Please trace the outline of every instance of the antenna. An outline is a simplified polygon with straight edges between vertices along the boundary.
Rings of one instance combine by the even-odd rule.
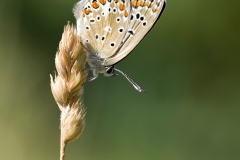
[[[121,70],[114,68],[114,70],[115,70],[123,75],[133,86],[137,91],[142,92],[147,92],[143,89],[138,85],[129,77],[123,72]]]

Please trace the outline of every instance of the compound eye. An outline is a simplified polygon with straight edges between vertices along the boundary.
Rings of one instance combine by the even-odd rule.
[[[106,72],[107,74],[111,74],[114,73],[114,67],[112,66],[108,67],[106,67]]]

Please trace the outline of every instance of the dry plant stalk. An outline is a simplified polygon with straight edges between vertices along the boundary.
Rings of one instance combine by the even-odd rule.
[[[80,43],[80,39],[77,35],[76,27],[68,24],[64,29],[60,43],[58,52],[56,54],[55,63],[58,75],[55,75],[54,81],[50,74],[51,80],[51,87],[52,93],[61,111],[60,127],[61,131],[60,160],[64,160],[65,154],[65,148],[67,143],[76,139],[80,136],[84,129],[85,124],[85,120],[84,118],[86,113],[84,107],[82,100],[83,90],[83,86],[87,78],[88,73],[87,70],[84,70],[86,60],[86,56]]]

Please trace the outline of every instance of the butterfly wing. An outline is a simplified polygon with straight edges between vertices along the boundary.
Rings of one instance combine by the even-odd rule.
[[[152,28],[160,16],[163,11],[166,4],[166,0],[131,0],[131,6],[130,23],[129,25],[126,33],[122,40],[121,44],[117,52],[109,58],[105,60],[104,65],[106,66],[110,66],[115,64],[121,60],[129,54]]]
[[[77,20],[77,25],[78,35],[81,36],[84,47],[90,54],[90,56],[96,56],[100,59],[105,59],[111,57],[118,49],[118,47],[122,40],[126,32],[125,30],[127,29],[130,21],[129,17],[131,6],[129,0],[83,0],[77,3],[73,11],[75,16]]]

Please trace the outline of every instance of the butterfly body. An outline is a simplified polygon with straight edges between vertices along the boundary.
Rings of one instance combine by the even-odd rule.
[[[73,12],[77,20],[77,28],[78,34],[81,38],[82,44],[85,49],[87,53],[87,60],[93,72],[94,77],[97,77],[98,73],[104,73],[105,76],[111,76],[115,74],[110,72],[109,73],[109,69],[114,68],[113,66],[127,56],[132,51],[151,29],[154,25],[160,16],[164,9],[166,2],[165,0],[82,0],[76,4]]]

